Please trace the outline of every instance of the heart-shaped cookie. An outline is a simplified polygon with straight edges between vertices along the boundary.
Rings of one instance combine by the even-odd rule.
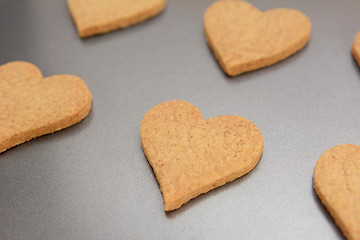
[[[314,172],[313,181],[314,188],[321,201],[325,206],[337,224],[341,229],[347,239],[360,240],[360,146],[349,144],[343,144],[331,148],[321,155],[316,164]]]
[[[59,75],[43,78],[39,69],[31,63],[23,62],[11,62],[0,66],[0,152],[39,136],[53,132],[70,126],[80,121],[87,116],[90,110],[92,98],[91,94],[83,80],[77,77],[70,75]]]
[[[78,31],[79,37],[88,37],[90,36],[104,33],[139,23],[148,19],[160,13],[165,8],[166,0],[68,0],[68,5]]]
[[[360,31],[356,36],[354,42],[352,46],[352,53],[359,66],[360,66]]]
[[[263,139],[259,129],[250,121],[242,117],[236,116],[220,116],[205,120],[197,107],[187,102],[176,100],[158,104],[146,113],[142,121],[140,130],[143,150],[155,174],[163,196],[165,212],[176,209],[191,199],[201,194],[235,179],[249,172],[256,166],[263,152]]]
[[[311,23],[307,16],[296,10],[290,9],[275,9],[264,12],[260,12],[257,8],[246,2],[242,1],[219,1],[212,4],[206,11],[204,17],[204,28],[207,41],[214,53],[224,71],[230,76],[234,76],[241,73],[257,69],[276,63],[288,57],[303,48],[309,40],[311,31]]]

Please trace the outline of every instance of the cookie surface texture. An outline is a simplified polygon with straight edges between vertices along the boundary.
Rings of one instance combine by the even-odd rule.
[[[356,36],[354,42],[352,46],[352,53],[360,68],[360,31]]]
[[[146,113],[141,123],[140,133],[144,152],[155,174],[163,196],[165,211],[170,211],[178,208],[185,203],[199,195],[235,179],[249,172],[256,166],[263,152],[263,139],[259,129],[250,121],[242,117],[236,116],[220,116],[204,120],[198,108],[187,102],[174,100],[156,105]]]
[[[68,0],[68,5],[80,37],[89,37],[95,35],[100,34],[127,27],[144,21],[160,13],[165,8],[166,0]]]
[[[206,39],[215,56],[223,69],[228,75],[233,76],[274,64],[288,57],[303,48],[310,39],[311,29],[311,23],[308,17],[299,11],[291,9],[281,8],[262,12],[250,4],[244,1],[219,1],[212,4],[206,11],[204,17],[204,27]]]
[[[321,201],[325,206],[348,240],[360,240],[360,145],[344,144],[331,148],[321,155],[316,164],[314,172],[313,181],[314,188]]]
[[[0,152],[39,136],[53,132],[70,126],[80,121],[88,115],[91,107],[92,97],[90,92],[84,81],[77,77],[70,75],[59,75],[43,78],[41,72],[35,65],[25,62],[11,62],[0,66]]]

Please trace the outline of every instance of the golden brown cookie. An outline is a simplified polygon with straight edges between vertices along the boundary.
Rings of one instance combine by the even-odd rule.
[[[0,153],[12,147],[42,135],[54,132],[72,125],[79,122],[88,115],[91,107],[92,98],[91,94],[83,80],[75,76],[69,75],[59,75],[43,78],[41,72],[35,65],[25,62],[11,62],[0,66]]]
[[[259,129],[250,121],[242,117],[236,116],[220,116],[204,120],[198,108],[187,102],[175,100],[156,105],[146,113],[142,121],[140,130],[143,150],[155,174],[163,196],[165,211],[170,211],[178,208],[185,203],[199,195],[235,179],[249,172],[256,166],[263,152],[263,139]]]
[[[139,23],[148,19],[160,13],[165,8],[166,0],[68,0],[68,5],[80,37],[87,37],[104,33]]]
[[[230,0],[214,2],[206,11],[204,17],[204,28],[207,41],[223,69],[228,75],[233,76],[274,64],[288,57],[303,48],[309,40],[311,31],[311,23],[308,17],[299,11],[291,9],[281,8],[262,12],[250,4],[244,1],[231,1]]]
[[[352,53],[359,66],[360,66],[360,31],[356,36],[354,42],[352,46]]]
[[[316,164],[314,172],[313,181],[314,188],[321,201],[325,206],[337,224],[341,229],[347,239],[356,240],[360,240],[360,145],[344,144],[331,148],[321,155]]]

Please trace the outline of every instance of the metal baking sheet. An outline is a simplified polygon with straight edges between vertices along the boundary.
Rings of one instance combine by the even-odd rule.
[[[90,115],[81,123],[56,133],[37,138],[0,154],[0,239],[55,239],[312,239],[344,239],[342,234],[317,197],[312,186],[313,169],[319,156],[330,147],[345,143],[360,144],[360,71],[351,54],[351,46],[355,36],[360,29],[359,0],[249,0],[261,10],[283,7],[298,9],[311,19],[313,27],[311,40],[303,50],[288,59],[270,67],[231,78],[224,74],[206,43],[203,30],[203,13],[213,0],[168,0],[165,11],[153,19],[126,29],[86,39],[78,37],[65,1],[22,0],[0,0],[0,64],[16,60],[29,61],[38,66],[46,76],[66,73],[76,75],[85,80],[93,95],[93,105]],[[186,100],[198,107],[206,118],[222,115],[236,115],[248,118],[260,128],[264,138],[264,153],[257,167],[244,177],[196,198],[174,212],[164,213],[160,190],[153,173],[142,151],[139,130],[142,117],[153,105],[173,99]]]

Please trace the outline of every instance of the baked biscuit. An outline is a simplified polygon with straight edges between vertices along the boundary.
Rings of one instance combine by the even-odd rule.
[[[11,62],[0,66],[0,153],[12,147],[25,142],[39,136],[57,131],[77,123],[87,116],[91,108],[92,96],[84,81],[75,76],[69,75],[58,75],[44,78],[38,68],[31,63],[23,62]]]
[[[144,21],[160,13],[165,8],[166,0],[68,0],[68,5],[72,16],[78,31],[79,36],[83,38],[112,31],[118,29],[127,27]]]
[[[187,102],[175,100],[156,105],[146,113],[141,123],[140,133],[144,152],[155,174],[163,196],[165,211],[170,211],[178,208],[185,203],[199,195],[235,179],[249,172],[256,166],[263,152],[263,139],[259,129],[250,121],[242,117],[236,116],[220,116],[204,120],[198,108]]]
[[[310,39],[311,25],[309,18],[299,11],[291,9],[281,8],[262,12],[250,4],[244,1],[233,1],[232,0],[214,2],[206,11],[204,17],[204,27],[206,39],[223,69],[228,75],[233,76],[274,64],[288,57],[303,48]]]
[[[356,36],[354,42],[352,46],[352,53],[359,66],[360,66],[360,31]]]
[[[316,164],[314,172],[313,181],[314,188],[321,201],[325,206],[348,240],[360,240],[360,145],[344,144],[331,148],[321,155]]]

